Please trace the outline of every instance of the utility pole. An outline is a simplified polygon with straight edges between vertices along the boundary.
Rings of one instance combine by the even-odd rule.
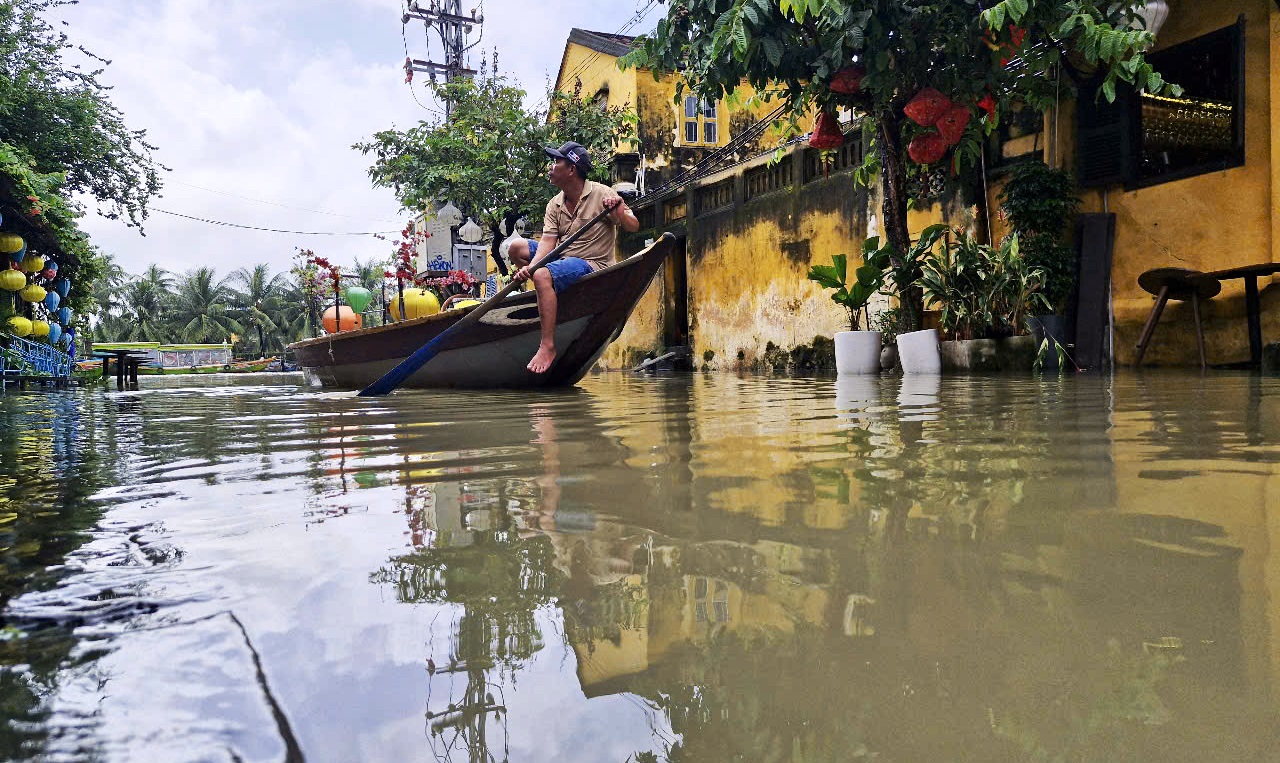
[[[456,79],[473,77],[477,72],[465,66],[463,55],[472,46],[466,45],[466,37],[483,23],[483,15],[477,16],[474,8],[470,9],[470,16],[462,15],[461,0],[430,0],[427,8],[422,7],[418,0],[410,0],[406,11],[402,16],[402,24],[407,25],[410,19],[423,20],[429,37],[432,30],[436,32],[442,47],[442,62],[417,59],[407,57],[405,63],[406,74],[411,77],[413,72],[426,72],[434,83],[441,75],[446,83]],[[446,100],[445,105],[446,122],[452,118],[452,104]]]

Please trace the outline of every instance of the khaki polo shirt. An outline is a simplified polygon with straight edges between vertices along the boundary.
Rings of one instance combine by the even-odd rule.
[[[566,209],[563,191],[557,194],[547,205],[543,226],[543,235],[555,235],[560,243],[580,228],[603,210],[603,203],[610,191],[607,187],[595,181],[586,181],[574,215]],[[577,257],[586,260],[595,271],[615,263],[616,225],[606,217],[569,245],[563,256]]]

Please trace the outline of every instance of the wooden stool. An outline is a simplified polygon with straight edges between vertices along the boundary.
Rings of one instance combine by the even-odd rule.
[[[1207,366],[1200,312],[1200,301],[1210,299],[1221,291],[1221,284],[1215,279],[1206,279],[1200,271],[1185,268],[1167,267],[1146,271],[1138,277],[1138,285],[1146,291],[1156,296],[1157,300],[1145,324],[1136,347],[1137,353],[1134,362],[1135,367],[1139,367],[1167,301],[1171,299],[1191,302],[1194,320],[1201,367]]]

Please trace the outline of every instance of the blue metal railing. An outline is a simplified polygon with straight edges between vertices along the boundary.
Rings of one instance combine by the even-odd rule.
[[[51,346],[37,343],[11,334],[0,332],[0,376],[6,377],[24,375],[45,375],[64,378],[71,375],[72,361],[69,355]]]

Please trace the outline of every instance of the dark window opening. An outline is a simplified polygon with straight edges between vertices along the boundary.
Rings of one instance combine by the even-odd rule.
[[[1077,104],[1079,181],[1083,187],[1122,183],[1133,189],[1244,165],[1244,17],[1233,25],[1148,55],[1149,62],[1165,81],[1182,86],[1183,93],[1176,97],[1141,93],[1127,87],[1117,87],[1115,103],[1107,103],[1098,92],[1099,79],[1081,83]]]
[[[1149,62],[1166,80],[1182,86],[1185,93],[1175,98],[1142,93],[1138,97],[1139,105],[1138,160],[1135,179],[1139,183],[1150,183],[1238,166],[1244,163],[1244,135],[1243,26],[1243,22],[1149,55]]]

